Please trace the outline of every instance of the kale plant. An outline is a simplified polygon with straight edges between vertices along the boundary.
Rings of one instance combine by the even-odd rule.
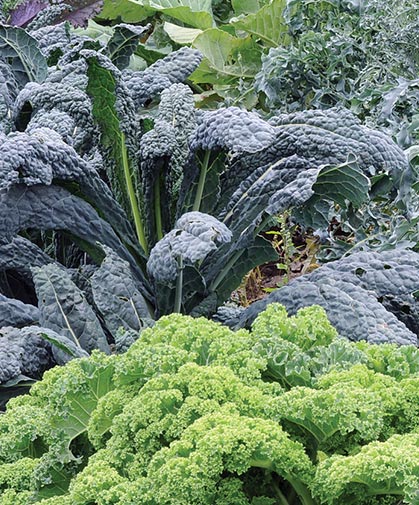
[[[254,267],[277,256],[270,243],[259,235],[275,214],[294,207],[320,219],[325,206],[358,207],[368,201],[374,175],[386,178],[393,198],[400,203],[407,199],[409,168],[405,155],[388,136],[363,126],[351,113],[341,108],[275,116],[268,122],[255,113],[232,107],[211,111],[195,110],[192,90],[183,83],[202,61],[200,52],[184,47],[141,71],[129,67],[131,54],[150,27],[116,25],[107,43],[74,33],[66,23],[38,28],[0,27],[1,72],[4,92],[0,118],[0,252],[1,286],[0,313],[8,315],[6,325],[17,328],[33,325],[53,330],[61,339],[48,337],[48,331],[33,330],[47,339],[52,361],[97,348],[109,353],[127,335],[152,324],[155,318],[176,311],[196,315],[212,315],[238,285],[245,274]]]
[[[418,392],[419,352],[416,346],[377,345],[340,338],[320,307],[308,307],[289,317],[281,304],[271,304],[254,322],[251,330],[232,331],[214,321],[177,314],[165,315],[122,355],[109,356],[95,351],[92,356],[49,370],[27,395],[9,401],[6,413],[0,417],[0,476],[2,505],[92,505],[201,505],[205,503],[217,505],[285,505],[398,504],[415,504],[419,485],[418,440]]]

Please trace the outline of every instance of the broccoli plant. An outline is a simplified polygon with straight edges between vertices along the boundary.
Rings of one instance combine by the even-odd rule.
[[[403,152],[387,136],[363,126],[348,110],[335,109],[280,115],[266,121],[257,114],[232,107],[212,111],[195,109],[192,91],[184,82],[202,60],[198,51],[184,47],[141,71],[129,67],[130,58],[140,38],[148,34],[148,27],[117,25],[107,43],[74,33],[65,22],[50,26],[21,28],[1,26],[0,60],[5,92],[0,109],[0,256],[2,313],[9,314],[7,325],[18,328],[28,325],[44,327],[62,335],[61,349],[73,347],[90,352],[94,347],[110,353],[113,345],[124,347],[134,332],[151,325],[156,317],[176,311],[194,315],[213,314],[252,268],[277,256],[270,243],[259,235],[276,213],[295,207],[322,218],[325,206],[358,207],[368,200],[376,176],[385,179],[395,201],[401,204],[408,198],[409,166]]]

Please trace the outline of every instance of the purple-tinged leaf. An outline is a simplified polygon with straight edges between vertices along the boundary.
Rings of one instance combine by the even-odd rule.
[[[14,26],[26,27],[31,22],[39,15],[42,15],[43,11],[47,11],[57,5],[64,4],[70,7],[62,12],[57,11],[57,15],[53,22],[55,24],[65,21],[69,21],[74,27],[82,27],[87,25],[87,21],[94,16],[99,13],[103,6],[103,0],[39,0],[26,0],[12,11],[10,16],[9,23]],[[49,19],[47,23],[52,23]]]
[[[68,0],[65,2],[72,6],[72,11],[67,11],[60,20],[61,21],[65,20],[70,22],[73,26],[78,27],[83,27],[87,25],[88,20],[98,14],[101,10],[103,6],[103,0]]]
[[[49,4],[47,0],[27,0],[16,7],[11,13],[9,21],[8,21],[10,25],[15,26],[24,27],[36,17],[39,12],[46,8]]]

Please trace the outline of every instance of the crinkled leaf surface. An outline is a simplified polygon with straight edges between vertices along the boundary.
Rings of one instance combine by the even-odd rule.
[[[257,302],[244,311],[240,319],[242,325],[250,321],[271,302],[278,302],[284,305],[290,313],[295,313],[299,308],[315,304],[323,306],[331,322],[341,335],[353,340],[364,339],[373,343],[417,344],[417,335],[408,329],[406,325],[384,306],[380,301],[385,294],[394,292],[394,285],[401,285],[408,276],[405,268],[392,268],[391,256],[396,257],[397,252],[391,251],[390,257],[378,260],[379,253],[361,253],[354,255],[353,260],[349,257],[331,264],[332,268],[327,265],[310,274],[293,280],[287,285],[273,292],[263,301]],[[410,269],[410,276],[417,280],[417,263]],[[408,280],[406,288],[411,293],[416,281]],[[417,255],[417,253],[408,252],[406,256]],[[403,251],[398,251],[403,258]],[[412,304],[416,303],[412,298]]]
[[[24,303],[19,300],[8,298],[0,293],[0,327],[5,326],[23,327],[30,324],[39,323],[40,313],[37,307]]]
[[[51,264],[40,268],[33,268],[33,277],[38,299],[40,314],[40,324],[66,336],[77,346],[87,351],[98,349],[109,353],[109,347],[105,335],[95,314],[83,294],[65,273],[55,265]]]
[[[41,378],[42,374],[45,370],[53,365],[51,353],[50,345],[36,334],[36,327],[30,326],[22,329],[11,327],[6,327],[0,328],[0,382],[4,383],[16,378],[20,375],[24,375],[30,378],[37,379]]]
[[[124,261],[112,250],[104,246],[106,252],[106,256],[100,268],[95,272],[91,278],[91,284],[94,301],[108,328],[114,336],[119,328],[139,330],[144,326],[144,320],[153,319],[145,300],[141,293],[141,287],[131,273],[128,262]]]
[[[79,196],[83,195],[122,238],[127,243],[134,249],[137,247],[134,232],[124,212],[114,198],[106,183],[102,180],[92,164],[81,158],[73,148],[63,141],[56,132],[48,128],[35,128],[30,134],[17,132],[9,134],[4,140],[0,147],[0,189],[7,189],[16,184],[25,184],[29,186],[40,184],[50,185],[54,180],[59,184],[76,183],[77,191]]]
[[[28,23],[34,19],[39,12],[47,7],[49,3],[47,0],[27,0],[19,3],[12,11],[10,17],[8,21],[12,26],[16,26],[20,27],[24,26]]]
[[[4,244],[0,243],[0,271],[9,270],[15,270],[25,277],[32,278],[31,267],[39,266],[39,267],[54,261],[35,244],[24,238],[16,235],[11,241]]]

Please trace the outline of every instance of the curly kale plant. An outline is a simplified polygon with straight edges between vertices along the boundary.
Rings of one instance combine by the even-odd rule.
[[[151,325],[156,317],[176,311],[196,315],[213,314],[252,268],[277,256],[270,243],[259,235],[275,214],[294,207],[321,219],[325,206],[358,207],[367,201],[376,176],[386,180],[395,201],[401,204],[408,198],[409,166],[403,152],[388,137],[361,124],[350,112],[340,109],[280,115],[267,122],[257,114],[232,107],[211,111],[195,109],[192,91],[183,83],[198,66],[202,58],[197,50],[182,48],[141,71],[129,68],[130,58],[140,38],[148,33],[148,27],[117,25],[107,43],[74,33],[66,23],[35,28],[0,27],[0,67],[5,93],[0,109],[0,284],[2,313],[7,317],[1,324],[18,328],[31,325],[52,330],[62,337],[48,340],[47,348],[51,362],[65,359],[63,354],[99,349],[108,353],[132,340],[132,332]],[[34,330],[28,334],[47,335],[48,331]]]
[[[0,418],[0,505],[39,503],[43,505],[89,504],[124,505],[262,504],[339,505],[346,502],[365,505],[406,503],[414,505],[419,484],[418,443],[418,390],[419,352],[415,346],[378,345],[351,342],[338,336],[321,307],[306,307],[290,318],[282,305],[273,304],[253,322],[252,330],[233,331],[207,319],[174,314],[161,318],[153,328],[146,329],[125,354],[111,356],[95,351],[91,357],[78,359],[45,373],[43,380],[33,385],[29,395],[10,400],[6,413]]]

